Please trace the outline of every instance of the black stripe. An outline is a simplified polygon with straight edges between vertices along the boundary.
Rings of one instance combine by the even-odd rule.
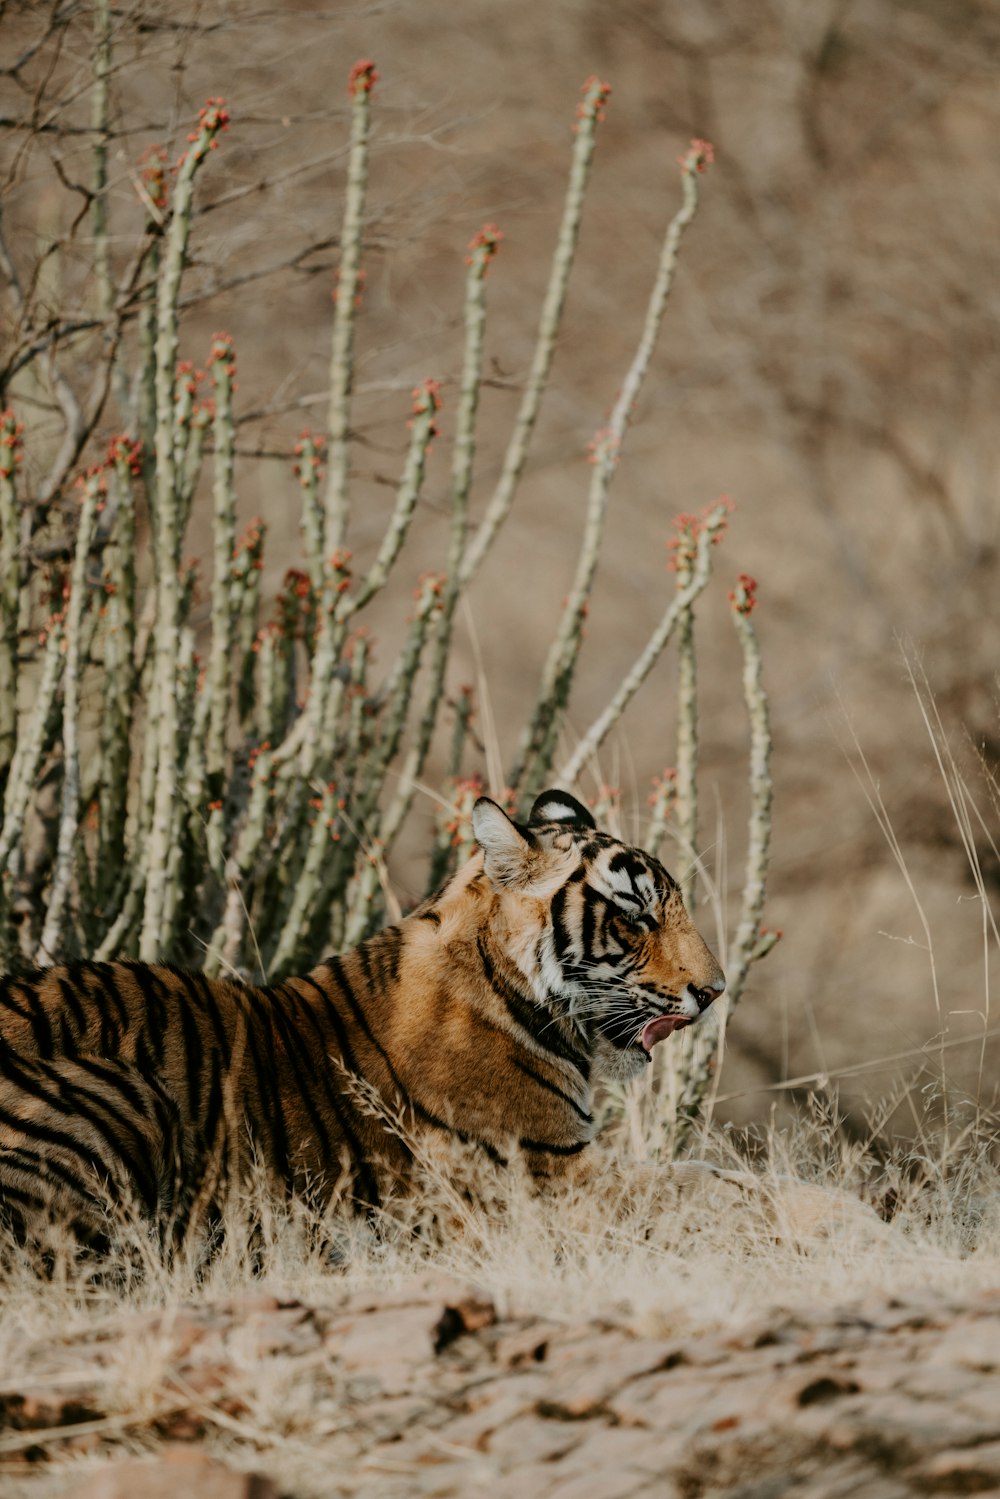
[[[361,1143],[350,1121],[341,1107],[341,1102],[346,1106],[348,1100],[339,1097],[335,1092],[331,1092],[331,1099],[357,1170],[363,1179],[361,1194],[371,1207],[378,1207],[381,1199],[376,1180]],[[333,1028],[342,1059],[348,1070],[358,1077],[362,1076],[347,1035],[343,1020],[326,989],[308,974],[297,981],[309,984],[320,996],[323,1002],[325,1014]]]
[[[404,944],[404,935],[399,927],[391,927],[386,929],[371,941],[376,950],[380,965],[380,992],[386,992],[399,980],[400,962]]]
[[[356,1021],[370,1043],[381,1056],[393,1082],[401,1097],[422,1121],[457,1137],[465,1143],[474,1143],[484,1149],[490,1157],[499,1164],[506,1164],[503,1158],[485,1141],[467,1134],[434,1115],[422,1104],[407,1092],[386,1050],[374,1035],[347,978],[342,961],[339,957],[332,957],[326,964],[350,1007]],[[364,948],[358,949],[366,969]]]
[[[512,1018],[541,1046],[555,1056],[572,1064],[585,1080],[589,1079],[590,1060],[573,1047],[559,1028],[562,1019],[537,1004],[534,1000],[515,989],[506,978],[496,972],[480,933],[477,939],[477,946],[486,979],[497,996],[503,1000]]]
[[[108,963],[96,964],[92,967],[101,973],[104,989],[116,1010],[122,1034],[126,1034],[130,1026],[131,1017],[127,1002],[118,985],[118,973],[119,965]]]
[[[72,1065],[95,1080],[116,1088],[136,1112],[144,1113],[147,1105],[147,1090],[157,1091],[151,1083],[141,1077],[135,1069],[116,1061],[109,1061],[83,1052],[71,1059]],[[61,1082],[62,1076],[57,1072],[56,1076]]]
[[[195,1012],[195,1005],[191,987],[183,979],[185,994],[179,998],[180,1023],[184,1046],[184,1061],[185,1085],[190,1114],[197,1116],[202,1112],[203,1078],[205,1057],[199,1017]]]
[[[80,1000],[80,987],[74,977],[72,981],[61,975],[56,981],[64,1008],[71,1014],[76,1024],[76,1034],[78,1040],[88,1032],[88,1016]]]
[[[292,1023],[291,1017],[282,1004],[274,1001],[283,993],[280,987],[262,992],[270,1002],[268,1006],[270,1021],[276,1032],[280,1030],[284,1042],[287,1060],[292,1069],[296,1090],[320,1141],[324,1158],[333,1155],[332,1142],[327,1125],[313,1098],[312,1085],[316,1075],[316,1058],[311,1057],[303,1038]]]
[[[321,1065],[313,1076],[320,1086],[345,1138],[345,1142],[359,1172],[364,1179],[361,1189],[362,1198],[372,1208],[380,1204],[380,1194],[375,1176],[366,1158],[361,1142],[355,1134],[345,1110],[348,1106],[348,1100],[338,1092],[328,1067],[327,1049],[330,1038],[324,1033],[314,1008],[303,995],[285,986],[279,986],[275,993],[292,1001],[311,1028],[319,1044]],[[311,980],[307,980],[322,995],[327,1009],[331,1012],[338,1037],[343,1030],[343,1023],[322,987]],[[331,1141],[328,1153],[332,1158],[333,1150]]]
[[[194,1132],[202,1151],[207,1155],[214,1147],[224,1104],[223,1073],[230,1061],[230,1042],[219,1011],[214,987],[204,976],[181,969],[170,968],[170,972],[180,985],[183,992],[176,995],[175,1010],[179,1008],[185,1055],[185,1100],[175,1100],[182,1108],[182,1119]],[[214,1044],[207,1046],[199,1017],[207,1017],[212,1026]]]
[[[51,1059],[55,1053],[54,1034],[51,1021],[46,1011],[39,989],[34,989],[26,995],[30,1008],[30,1021],[37,1049],[42,1058]]]
[[[26,1120],[15,1115],[0,1105],[0,1122],[12,1130],[34,1141],[42,1141],[46,1144],[84,1161],[88,1164],[94,1165],[94,1155],[75,1136],[66,1134],[50,1125],[45,1124],[37,1120]],[[78,1184],[77,1190],[86,1196],[86,1189],[82,1184]]]
[[[141,1029],[153,1065],[150,1071],[160,1072],[163,1061],[163,1042],[167,1019],[163,1002],[164,987],[151,968],[147,965],[131,962],[123,966],[133,978],[142,994],[144,1002],[144,1022]]]
[[[231,1061],[231,1041],[225,1025],[219,1003],[220,994],[215,984],[210,981],[202,974],[192,974],[184,970],[178,970],[177,974],[194,1003],[209,1017],[216,1040],[217,1046],[225,1064],[229,1065]],[[242,991],[243,986],[234,986],[238,996]]]
[[[603,905],[603,899],[590,886],[585,886],[582,893],[583,901],[582,931],[581,938],[582,961],[586,962],[594,956],[597,930],[596,913],[596,908],[599,903]]]
[[[24,1020],[30,1023],[32,1019],[32,1011],[29,1003],[22,1007],[18,1002],[18,998],[14,986],[15,981],[7,977],[0,988],[0,1002]]]
[[[544,1142],[537,1142],[523,1137],[519,1142],[520,1147],[525,1150],[560,1156],[570,1156],[581,1152],[588,1144],[588,1140],[583,1140],[570,1145],[561,1145]]]
[[[291,1190],[291,1167],[287,1129],[275,1071],[271,1064],[271,1058],[263,1056],[259,1043],[262,1038],[258,1036],[256,1023],[257,1015],[243,1014],[246,1030],[246,1040],[253,1064],[252,1081],[256,1082],[270,1140],[273,1155],[272,1164],[277,1173]],[[244,1001],[239,1007],[241,1012],[259,1009],[254,991],[248,989],[239,997]]]
[[[18,1211],[34,1214],[43,1212],[48,1205],[44,1198],[33,1196],[27,1190],[8,1185],[4,1185],[3,1196],[0,1200],[0,1221],[9,1225],[13,1222]],[[23,1226],[23,1218],[17,1221]],[[73,1189],[80,1193],[80,1187]]]
[[[87,992],[95,1009],[99,1022],[99,1034],[97,1038],[97,1049],[102,1056],[110,1056],[116,1054],[119,1049],[120,1036],[114,1024],[110,1008],[106,1002],[101,981],[97,980],[96,993]],[[65,1047],[65,1054],[72,1054],[72,1048]]]
[[[201,1117],[198,1124],[198,1130],[203,1148],[206,1152],[213,1151],[221,1117],[223,1113],[224,1093],[221,1059],[218,1051],[212,1051],[208,1087],[202,1104]]]
[[[4,1172],[13,1170],[44,1179],[53,1178],[60,1180],[63,1184],[75,1192],[79,1192],[79,1184],[71,1172],[49,1153],[44,1154],[32,1152],[22,1147],[16,1147],[3,1151],[0,1155]],[[6,1183],[0,1189],[0,1200],[8,1195],[9,1189]]]
[[[568,1093],[524,1063],[518,1058],[514,1056],[513,1061],[515,1067],[541,1087],[552,1093],[568,1104],[581,1119],[588,1124],[594,1124],[593,1116],[578,1104]]]
[[[92,1094],[82,1084],[62,1079],[63,1086],[72,1097],[76,1113],[88,1123],[104,1141],[113,1155],[120,1161],[146,1203],[154,1206],[157,1198],[157,1181],[147,1157],[148,1142],[142,1129],[136,1127],[136,1122],[118,1109],[108,1099]],[[113,1085],[124,1092],[125,1078],[117,1077]],[[125,1135],[134,1136],[131,1146]]]
[[[567,894],[567,885],[563,885],[552,894],[550,905],[554,939],[555,955],[561,965],[571,943],[571,935],[566,918]]]
[[[435,910],[429,910],[420,914],[417,919],[430,922],[437,927],[441,924],[441,915]]]

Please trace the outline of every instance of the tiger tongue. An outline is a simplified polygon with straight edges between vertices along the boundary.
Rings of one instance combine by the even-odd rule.
[[[648,1053],[660,1041],[671,1035],[674,1031],[691,1023],[686,1016],[660,1016],[645,1025],[640,1036],[640,1044]]]

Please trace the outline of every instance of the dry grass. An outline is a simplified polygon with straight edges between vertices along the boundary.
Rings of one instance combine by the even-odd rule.
[[[613,1125],[597,1151],[597,1170],[586,1186],[538,1194],[516,1170],[502,1172],[460,1153],[424,1158],[419,1193],[389,1205],[377,1220],[338,1216],[321,1225],[297,1204],[278,1202],[258,1186],[229,1215],[226,1233],[207,1256],[202,1246],[165,1264],[143,1228],[122,1221],[111,1260],[86,1261],[64,1248],[45,1275],[30,1250],[8,1255],[0,1273],[0,1367],[11,1370],[23,1340],[79,1332],[125,1310],[140,1311],[211,1303],[251,1291],[327,1305],[351,1291],[395,1292],[426,1271],[442,1272],[488,1293],[504,1315],[612,1317],[649,1329],[725,1325],[773,1309],[920,1291],[970,1295],[1000,1279],[1000,1182],[992,1131],[983,1122],[952,1130],[950,1144],[927,1137],[888,1158],[842,1136],[830,1114],[818,1106],[792,1127],[736,1142],[726,1130],[703,1136],[698,1149],[724,1169],[721,1176],[682,1171],[679,1187],[669,1166],[624,1168],[619,1127]],[[630,1190],[630,1169],[641,1173]]]

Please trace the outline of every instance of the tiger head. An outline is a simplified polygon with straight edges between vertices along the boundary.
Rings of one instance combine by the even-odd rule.
[[[624,1081],[638,1075],[650,1061],[653,1045],[696,1021],[725,988],[724,972],[685,911],[680,888],[656,857],[598,830],[590,812],[570,794],[552,789],[537,797],[527,825],[514,822],[490,798],[479,798],[473,812],[473,829],[482,853],[491,895],[489,920],[494,940],[520,973],[537,1003],[571,1024],[586,1040],[597,1068],[605,1077]]]

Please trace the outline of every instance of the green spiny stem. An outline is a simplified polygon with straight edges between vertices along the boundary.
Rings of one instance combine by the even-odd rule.
[[[780,934],[763,932],[760,925],[765,899],[771,825],[772,783],[770,771],[771,739],[767,698],[763,683],[759,642],[749,616],[756,603],[756,583],[742,574],[730,597],[732,616],[743,652],[743,686],[750,727],[750,805],[747,852],[740,919],[727,956],[727,992],[709,1011],[693,1036],[691,1052],[683,1075],[675,1127],[674,1150],[683,1144],[711,1088],[728,1018],[741,998],[752,963],[768,953]]]
[[[234,554],[235,526],[234,454],[236,450],[232,400],[235,366],[231,338],[217,333],[213,339],[211,366],[215,389],[214,452],[214,559],[211,608],[212,632],[206,687],[210,703],[205,756],[208,800],[220,800],[224,786],[226,763],[226,730],[230,715],[233,646],[240,600],[232,585],[231,570]]]
[[[104,906],[110,901],[126,857],[125,835],[126,831],[131,729],[135,708],[135,502],[133,482],[141,470],[138,446],[123,438],[115,438],[110,449],[116,495],[113,540],[105,582],[106,593],[103,672],[106,685],[106,704],[101,726],[101,773],[99,787],[99,841],[97,861],[97,897]]]
[[[413,414],[410,441],[394,508],[374,562],[355,594],[345,591],[339,597],[336,609],[337,619],[344,624],[357,612],[364,608],[384,586],[402,547],[423,485],[427,458],[433,439],[437,433],[435,417],[441,405],[439,384],[429,378],[413,391]]]
[[[370,656],[370,641],[366,633],[359,632],[349,644],[351,671],[349,690],[349,711],[346,741],[342,755],[343,775],[354,780],[360,773],[359,763],[367,747],[367,742],[370,738],[371,724],[366,693],[366,682]]]
[[[206,843],[206,819],[212,815],[213,805],[206,806],[206,785],[205,748],[209,707],[209,700],[202,677],[200,660],[194,656],[192,663],[194,671],[194,680],[191,688],[190,725],[184,775],[184,797],[188,837],[192,845],[204,851]],[[222,878],[222,859],[210,859],[210,867]],[[221,808],[216,805],[216,809],[221,814]]]
[[[653,793],[650,799],[652,809],[641,846],[657,858],[676,797],[676,771],[670,767],[655,779]]]
[[[156,390],[157,300],[156,293],[161,267],[161,245],[158,237],[150,241],[145,268],[149,283],[149,291],[143,296],[138,319],[138,358],[132,394],[132,429],[140,440],[144,490],[149,508],[151,533],[156,532],[156,471],[155,450],[157,399]],[[155,579],[158,553],[153,547],[152,558]]]
[[[195,175],[229,118],[220,104],[212,102],[202,113],[194,141],[182,159],[176,179],[171,220],[158,288],[156,360],[156,492],[157,612],[152,690],[158,702],[157,765],[152,825],[149,839],[140,956],[145,961],[154,961],[160,954],[174,805],[177,798],[178,760],[178,720],[175,694],[180,604],[179,568],[181,540],[178,487],[174,458],[175,431],[174,383],[178,338],[178,299],[191,223]]]
[[[367,182],[370,123],[370,94],[377,77],[373,64],[357,64],[352,71],[348,87],[352,96],[351,129],[346,193],[333,324],[330,373],[330,406],[328,422],[328,473],[324,526],[324,552],[326,557],[342,548],[347,534],[350,416],[354,363],[353,344],[356,307],[361,285],[362,233]]]
[[[454,704],[455,718],[448,767],[448,775],[454,779],[460,778],[465,745],[468,738],[473,712],[473,690],[471,686],[466,685],[459,688],[457,697]]]
[[[322,588],[324,545],[324,509],[319,497],[322,463],[321,444],[318,438],[304,430],[295,448],[296,458],[294,470],[302,492],[302,513],[301,526],[308,571],[313,590],[318,594]]]
[[[764,954],[760,949],[760,924],[765,899],[771,825],[772,781],[770,770],[771,739],[767,696],[763,683],[760,647],[750,616],[755,600],[755,585],[742,577],[732,597],[732,616],[743,651],[743,686],[750,726],[750,779],[751,807],[748,826],[748,844],[741,916],[727,960],[727,993],[729,1010],[733,1009],[741,997],[751,962]]]
[[[269,970],[273,979],[279,980],[285,976],[294,961],[301,934],[307,927],[311,910],[318,893],[324,861],[328,858],[331,850],[331,830],[336,814],[337,788],[332,783],[323,789],[321,795],[310,803],[315,812],[302,871],[295,883],[292,901]]]
[[[607,426],[595,436],[592,451],[593,472],[589,490],[585,527],[576,572],[543,672],[536,706],[521,739],[509,784],[520,787],[523,780],[535,785],[540,778],[533,765],[544,748],[551,748],[554,736],[553,721],[567,699],[582,638],[582,629],[598,558],[610,486],[620,458],[621,450],[647,371],[672,288],[681,238],[695,215],[698,203],[697,166],[693,151],[684,158],[682,206],[668,225],[639,343]]]
[[[180,536],[184,535],[189,517],[189,507],[194,485],[189,486],[186,481],[190,470],[190,452],[195,401],[200,374],[196,372],[190,361],[179,361],[176,368],[173,425],[173,452],[174,480],[177,496],[177,529]],[[197,460],[200,465],[200,451]]]
[[[384,875],[383,850],[380,840],[374,839],[362,851],[360,864],[348,902],[344,931],[344,946],[349,949],[359,944],[372,930],[376,921],[375,900],[381,888]]]
[[[473,706],[472,687],[465,686],[460,689],[454,706],[455,714],[447,773],[449,783],[455,786],[460,785],[463,754],[469,731]],[[428,871],[427,893],[431,894],[441,886],[455,864],[453,835],[445,821],[439,828]]]
[[[185,799],[179,793],[174,806],[163,915],[161,943],[165,955],[170,953],[179,919],[186,914],[180,910],[182,874],[189,859],[189,821]],[[184,777],[192,743],[199,665],[195,652],[194,632],[186,624],[181,631],[178,651],[176,692],[177,696],[180,755],[179,774]]]
[[[207,430],[213,419],[211,403],[197,403],[192,411],[184,453],[183,468],[179,475],[179,509],[181,534],[185,531],[193,508],[194,498],[201,472]]]
[[[298,756],[302,753],[309,721],[304,711],[297,718],[282,743],[275,750],[269,745],[259,751],[259,768],[252,783],[250,799],[233,848],[226,861],[225,875],[227,890],[224,914],[213,935],[206,960],[205,972],[221,972],[222,963],[236,961],[229,955],[238,952],[246,922],[242,885],[252,870],[263,877],[268,873],[273,861],[269,856],[264,869],[257,869],[258,859],[267,827],[267,811],[284,809],[288,821],[287,804],[291,793],[302,784],[296,773]],[[280,847],[287,841],[283,833],[275,842]]]
[[[102,916],[101,906],[98,896],[87,838],[81,826],[75,842],[73,878],[76,890],[76,900],[68,915],[73,928],[75,939],[71,951],[72,956],[92,954],[97,942]],[[90,822],[94,809],[94,802],[86,803],[86,821]]]
[[[337,814],[345,813],[347,799],[352,796],[351,819],[354,829],[364,829],[375,808],[381,783],[371,762],[360,766],[372,737],[371,704],[366,692],[366,679],[369,662],[369,643],[363,635],[351,644],[351,679],[340,688],[340,700],[346,692],[349,704],[349,725],[337,741],[337,752],[328,759],[328,765],[339,774],[340,795],[337,799]],[[352,832],[342,815],[337,815],[336,825],[331,830],[331,839],[336,846],[322,869],[313,904],[339,896],[357,851],[357,832]],[[309,922],[300,929],[309,932]]]
[[[87,598],[87,565],[99,508],[106,493],[106,480],[102,470],[89,473],[82,482],[82,499],[66,615],[66,656],[63,690],[63,778],[57,849],[48,906],[36,957],[38,964],[50,963],[60,955],[75,858],[75,847],[80,815],[79,713],[82,672],[86,663],[83,651],[82,628]]]
[[[107,315],[114,309],[115,291],[111,268],[108,237],[107,170],[108,148],[109,92],[108,82],[112,60],[109,0],[94,0],[94,35],[92,68],[93,82],[91,97],[91,125],[94,135],[92,204],[94,265],[97,278],[101,311]]]
[[[577,115],[576,134],[564,207],[530,370],[495,492],[488,503],[479,527],[466,552],[460,569],[463,587],[478,569],[512,506],[527,457],[530,442],[548,379],[560,328],[568,284],[577,245],[583,205],[593,157],[596,133],[611,88],[593,77],[584,84]]]
[[[10,409],[0,414],[0,795],[5,788],[15,752],[17,729],[18,652],[19,612],[23,580],[23,572],[19,542],[20,530],[15,478],[21,447],[21,426]]]
[[[695,650],[693,601],[687,597],[698,557],[694,550],[697,521],[681,526],[680,545],[675,553],[678,599],[684,600],[678,610],[678,659],[675,823],[682,859],[678,877],[686,910],[693,915],[696,902],[697,848],[698,842],[698,789],[697,782],[698,754],[697,667]],[[698,552],[702,551],[705,537],[698,536]]]
[[[235,966],[239,959],[246,927],[246,907],[242,890],[253,871],[258,850],[265,836],[274,790],[275,757],[271,749],[262,747],[254,757],[250,767],[252,775],[244,825],[235,849],[226,862],[227,895],[222,918],[213,935],[207,950],[204,971],[210,977],[218,974],[226,965]]]
[[[414,689],[426,641],[435,624],[446,582],[438,575],[428,575],[422,580],[417,596],[417,606],[404,644],[382,692],[381,730],[379,740],[365,765],[360,796],[356,804],[356,819],[360,828],[375,830],[385,842],[386,824],[377,817],[377,805],[388,770],[397,754],[408,719]],[[331,899],[342,895],[349,873],[346,851],[335,863],[329,888],[325,892]]]
[[[421,490],[430,446],[437,431],[435,419],[441,403],[438,383],[429,379],[414,390],[410,442],[393,512],[373,565],[354,596],[349,593],[349,554],[336,551],[328,558],[312,672],[312,680],[305,713],[308,722],[298,772],[304,781],[310,780],[316,772],[321,746],[334,743],[342,698],[343,680],[336,670],[348,620],[382,589],[400,551]]]
[[[60,612],[51,616],[48,625],[41,673],[36,686],[30,715],[20,735],[5,789],[2,830],[0,834],[0,879],[14,878],[12,864],[19,859],[25,820],[38,778],[49,735],[49,729],[65,665],[65,625]]]
[[[145,879],[145,871],[139,863],[133,863],[127,882],[121,905],[103,938],[93,951],[94,961],[103,962],[130,955],[134,952],[133,941],[141,917],[141,902]]]
[[[501,235],[494,225],[487,225],[471,240],[466,279],[463,364],[457,412],[452,471],[452,499],[448,557],[440,611],[435,630],[423,710],[403,766],[395,795],[387,811],[380,831],[386,847],[391,847],[409,810],[433,737],[444,693],[454,617],[463,584],[463,570],[468,524],[468,505],[474,468],[476,419],[482,379],[482,366],[486,321],[486,277],[490,263],[496,256]]]
[[[691,566],[682,580],[679,573],[677,591],[640,654],[623,679],[607,706],[581,738],[572,755],[559,772],[559,781],[569,786],[576,781],[588,761],[595,755],[668,644],[679,623],[707,584],[710,575],[711,547],[724,530],[728,509],[721,505],[713,508],[699,525],[700,529]]]
[[[287,704],[277,629],[269,626],[259,630],[254,649],[256,660],[256,690],[252,680],[248,684],[247,698],[249,706],[254,707],[258,715],[256,728],[259,741],[278,742],[286,730]]]
[[[574,634],[568,638],[569,649],[560,670],[553,683],[543,712],[539,717],[534,751],[526,770],[510,780],[510,784],[519,790],[519,802],[524,805],[529,804],[551,778],[562,718],[568,706],[577,654],[582,643],[586,612],[586,606],[578,617]]]
[[[474,803],[483,790],[482,781],[477,777],[470,780],[453,779],[451,785],[451,797],[440,807],[437,832],[428,871],[427,894],[432,895],[442,886],[457,866],[462,848],[467,845],[471,834],[471,814]]]
[[[113,344],[106,356],[111,359],[114,388],[121,415],[126,415],[128,400],[128,380],[112,338],[110,320],[115,309],[116,293],[111,262],[108,202],[109,79],[112,69],[112,40],[109,0],[94,0],[94,22],[91,106],[91,124],[93,135],[93,179],[92,194],[93,258],[98,291],[98,305],[108,324],[107,340]]]
[[[236,647],[241,666],[238,702],[240,723],[246,726],[252,714],[253,676],[261,578],[263,569],[263,551],[268,529],[262,520],[255,518],[247,527],[234,550],[229,570],[229,604],[231,617],[234,621]],[[272,738],[269,733],[261,738]]]
[[[139,677],[140,695],[146,706],[146,717],[143,725],[141,758],[138,789],[132,813],[127,820],[126,841],[133,863],[133,874],[129,888],[134,900],[138,900],[145,888],[146,866],[142,853],[147,847],[152,824],[156,782],[156,748],[158,740],[158,705],[153,689],[153,662],[150,654]]]
[[[301,871],[290,885],[291,898],[270,967],[271,972],[280,977],[287,972],[294,960],[303,933],[308,931],[315,905],[320,896],[333,851],[330,834],[337,807],[337,787],[330,781],[322,792],[323,805],[309,830]],[[365,682],[368,660],[369,644],[366,636],[360,634],[353,642],[349,691],[350,715],[344,751],[337,765],[343,787],[352,785],[362,748],[365,726]],[[313,800],[309,806],[317,808]]]

